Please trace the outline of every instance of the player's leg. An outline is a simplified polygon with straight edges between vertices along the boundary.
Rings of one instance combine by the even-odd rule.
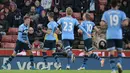
[[[56,62],[58,67],[57,66],[56,70],[60,70],[61,68],[61,64],[59,58],[59,57],[56,53],[56,41],[52,41],[51,47],[52,49],[53,54],[52,54],[55,59]]]
[[[16,46],[13,52],[13,53],[9,58],[2,66],[3,69],[7,69],[7,65],[12,61],[17,54],[18,53],[22,51],[22,43],[19,41],[17,41],[16,44]]]
[[[67,54],[68,63],[67,64],[66,69],[70,69],[71,56],[72,58],[73,56],[73,55],[70,44],[69,40],[63,40],[62,43],[63,41],[63,46],[65,50],[65,51]]]
[[[109,59],[111,70],[112,68],[112,72],[110,73],[116,73],[116,63],[114,55],[115,49],[115,43],[113,39],[108,39],[107,42],[107,50],[109,51],[110,55],[110,61]]]
[[[86,51],[84,51],[84,57],[83,62],[80,68],[77,69],[79,70],[85,70],[87,59],[88,61],[88,55]]]
[[[34,57],[31,50],[30,50],[25,51],[29,54],[29,56],[31,64],[31,69],[35,69],[33,70],[37,69],[34,67]]]
[[[31,65],[31,69],[35,70],[34,63],[34,59],[31,48],[30,47],[28,44],[24,43],[23,48],[29,55]]]
[[[2,66],[3,69],[7,69],[7,65],[13,60],[16,55],[16,54],[15,50],[13,53],[8,59]]]
[[[118,72],[121,73],[123,72],[122,65],[122,56],[123,44],[122,40],[118,39],[120,40],[117,39],[115,42],[118,55],[117,58],[118,56],[117,63]]]
[[[102,68],[104,65],[104,59],[103,59],[96,54],[91,51],[95,48],[92,47],[92,39],[87,39],[86,41],[85,39],[86,47],[85,49],[89,57],[95,58],[96,59],[100,61],[101,65]]]
[[[75,60],[75,56],[73,52],[72,52],[73,40],[70,40],[69,42],[70,46],[70,50],[72,54],[71,57],[71,61],[74,62]]]
[[[99,60],[101,64],[101,67],[105,66],[104,65],[105,59],[104,59],[100,57],[96,54],[91,51],[89,51],[88,54],[88,56],[93,58]]]
[[[42,49],[43,59],[45,64],[45,68],[42,69],[48,69],[47,56],[48,58],[46,51],[50,49],[51,45],[50,47],[51,44],[50,41],[46,40],[44,42],[44,47],[42,47]]]
[[[84,47],[85,45],[84,53],[84,57],[83,62],[81,66],[78,70],[84,70],[86,66],[86,63],[88,59],[88,55],[87,51],[88,53],[87,48],[92,47],[91,45],[91,41],[90,43],[87,39],[85,40],[84,41]],[[88,47],[88,45],[89,45],[89,46]]]

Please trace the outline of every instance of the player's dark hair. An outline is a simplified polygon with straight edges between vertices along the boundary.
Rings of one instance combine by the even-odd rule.
[[[30,16],[25,16],[24,15],[23,20],[30,19]]]
[[[114,9],[116,6],[119,6],[117,5],[121,2],[118,0],[111,0],[111,5]]]
[[[54,18],[54,12],[48,12],[47,15],[48,16],[52,18]]]

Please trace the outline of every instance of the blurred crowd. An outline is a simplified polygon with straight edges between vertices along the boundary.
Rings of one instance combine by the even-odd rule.
[[[18,28],[19,26],[19,25],[23,23],[23,18],[25,15],[29,15],[31,18],[31,22],[29,30],[29,37],[32,43],[35,41],[33,40],[43,41],[44,37],[45,34],[42,31],[42,29],[47,29],[47,23],[49,22],[47,18],[47,12],[54,12],[55,15],[54,20],[56,21],[58,20],[60,16],[59,13],[61,12],[65,12],[65,10],[68,6],[72,8],[74,12],[80,12],[82,15],[85,12],[90,12],[94,14],[94,21],[96,24],[97,25],[99,24],[101,17],[104,11],[110,9],[110,1],[112,0],[0,0],[0,39],[2,35],[6,35],[7,32],[10,27],[14,27]],[[125,12],[128,18],[130,18],[130,0],[120,0],[120,4],[119,5],[121,10]],[[124,33],[124,42],[127,43],[126,48],[130,48],[130,43],[129,45],[130,37],[130,26],[127,27],[123,29]],[[105,1],[103,2],[100,5],[100,1]],[[35,40],[34,38],[35,36]]]

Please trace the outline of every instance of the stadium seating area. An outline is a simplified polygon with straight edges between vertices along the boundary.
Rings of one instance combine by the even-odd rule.
[[[8,29],[7,35],[3,35],[2,37],[1,44],[1,48],[14,48],[15,47],[17,38],[18,28],[9,28],[9,31]]]

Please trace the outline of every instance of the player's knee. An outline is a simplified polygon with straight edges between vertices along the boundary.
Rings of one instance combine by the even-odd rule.
[[[31,50],[27,50],[27,52],[29,55],[33,55]]]
[[[90,51],[88,52],[88,56],[89,56],[94,52]]]
[[[42,52],[46,52],[48,50],[43,49]]]
[[[66,53],[72,50],[70,49],[72,48],[67,48],[65,49]]]
[[[55,53],[56,52],[56,48],[52,48],[52,53]]]
[[[115,47],[111,47],[106,49],[109,51],[114,51],[115,49]]]
[[[115,52],[115,50],[112,50],[108,52],[111,53],[109,54],[114,56]]]
[[[122,52],[123,48],[117,48],[118,53],[119,52]]]
[[[51,48],[43,48],[43,50],[41,51],[45,52]]]

